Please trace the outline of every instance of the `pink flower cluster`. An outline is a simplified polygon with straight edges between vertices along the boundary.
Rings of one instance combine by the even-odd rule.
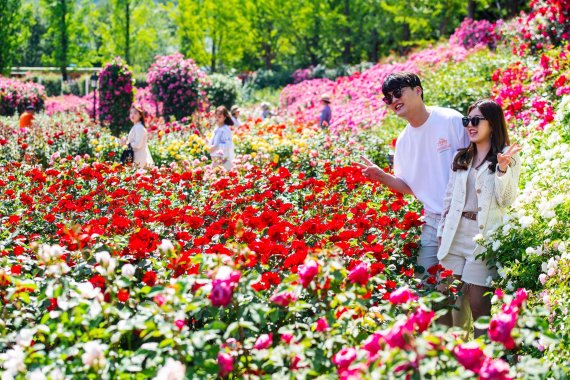
[[[237,285],[242,274],[238,271],[232,271],[227,267],[223,267],[217,272],[216,276],[212,282],[212,288],[209,296],[212,306],[219,307],[224,307],[229,305],[232,300],[234,290],[237,286]]]
[[[133,102],[133,83],[132,74],[125,62],[119,57],[117,57],[105,66],[99,75],[99,94],[98,99],[100,119],[110,127],[113,134],[117,136],[122,131],[127,131],[130,125],[129,114],[129,110]]]
[[[56,113],[74,112],[87,111],[92,115],[92,95],[90,96],[81,97],[74,95],[69,94],[56,97],[50,97],[46,99],[45,106],[45,112],[50,116]]]
[[[286,113],[301,123],[317,123],[321,111],[320,96],[326,93],[330,95],[333,118],[331,125],[331,130],[347,130],[355,132],[380,124],[386,113],[386,107],[382,100],[383,96],[381,90],[383,82],[390,73],[401,71],[409,71],[421,73],[422,68],[427,67],[431,68],[445,62],[464,60],[470,52],[464,47],[456,43],[423,50],[415,54],[411,54],[405,62],[389,63],[381,63],[361,73],[357,72],[347,77],[340,77],[333,81],[326,79],[314,79],[287,86],[282,92],[280,98],[281,107],[285,109]]]
[[[0,115],[11,116],[17,113],[22,113],[28,105],[33,106],[37,112],[38,111],[44,108],[44,102],[46,97],[44,88],[42,85],[31,82],[24,82],[17,80],[1,77],[0,78]]]
[[[510,366],[503,359],[494,359],[485,355],[485,354],[475,341],[469,343],[461,344],[455,347],[454,352],[457,361],[467,369],[479,375],[479,380],[508,380],[512,378],[509,375]]]
[[[487,20],[477,20],[466,18],[450,37],[450,43],[461,45],[467,49],[481,46],[493,49],[496,47],[497,43],[500,39],[500,36],[497,32],[498,27],[502,26],[502,19],[497,23],[493,23]]]
[[[201,111],[205,110],[207,106],[205,89],[209,84],[206,74],[202,72],[192,59],[184,59],[183,54],[177,53],[169,56],[158,56],[156,60],[151,66],[148,72],[148,82],[155,100],[162,104],[162,108],[163,116],[168,117],[173,116],[177,119],[192,115],[196,111]]]
[[[515,294],[514,298],[510,303],[502,305],[502,311],[494,315],[491,320],[489,328],[489,336],[492,341],[502,343],[506,349],[513,349],[517,345],[512,336],[512,331],[516,324],[519,312],[523,304],[528,298],[527,292],[523,289],[519,289]]]

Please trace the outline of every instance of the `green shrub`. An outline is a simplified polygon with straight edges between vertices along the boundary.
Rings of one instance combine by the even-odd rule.
[[[427,104],[451,108],[463,113],[465,113],[469,105],[476,100],[489,97],[492,84],[492,74],[496,67],[501,65],[502,61],[507,59],[485,50],[483,50],[479,52],[471,55],[462,62],[450,62],[442,65],[435,71],[427,71],[422,74],[422,83],[424,90],[424,98]]]
[[[253,81],[253,87],[256,89],[260,89],[268,87],[273,88],[279,88],[284,86],[293,83],[292,72],[287,70],[282,70],[278,71],[259,69],[255,74]]]
[[[210,77],[211,84],[206,89],[208,100],[212,106],[217,107],[222,105],[229,109],[230,109],[232,105],[236,104],[240,93],[241,84],[239,79],[221,74],[212,74]]]

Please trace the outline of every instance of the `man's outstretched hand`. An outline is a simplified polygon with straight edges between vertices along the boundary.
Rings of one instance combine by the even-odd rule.
[[[382,179],[386,177],[386,173],[376,165],[364,156],[360,156],[361,160],[365,163],[358,163],[360,162],[353,163],[362,170],[362,174],[369,179],[378,181],[383,182]]]

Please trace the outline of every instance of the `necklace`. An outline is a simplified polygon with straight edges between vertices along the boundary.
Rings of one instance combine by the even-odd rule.
[[[479,157],[476,157],[473,162],[473,167],[476,171],[477,170],[482,166],[485,161],[485,158],[487,157],[483,157],[483,159],[477,164],[475,164],[477,159],[478,161],[479,159]]]

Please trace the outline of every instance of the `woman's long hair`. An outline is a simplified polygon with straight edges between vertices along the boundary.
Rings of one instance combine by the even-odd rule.
[[[142,125],[146,127],[145,124],[145,113],[141,105],[139,104],[133,104],[132,107],[134,109],[140,114],[140,121]]]
[[[229,112],[225,106],[220,106],[216,108],[215,113],[216,115],[221,114],[224,116],[224,124],[230,126],[234,125],[234,123]]]
[[[467,115],[469,115],[473,109],[478,108],[483,116],[488,122],[491,129],[491,147],[485,159],[490,162],[488,169],[492,172],[495,172],[497,163],[497,154],[503,151],[505,146],[510,145],[510,141],[508,135],[507,126],[503,111],[500,105],[491,99],[483,99],[477,101],[470,105]],[[467,170],[477,152],[475,143],[471,142],[467,148],[460,149],[454,159],[452,166],[452,171],[463,170]]]

